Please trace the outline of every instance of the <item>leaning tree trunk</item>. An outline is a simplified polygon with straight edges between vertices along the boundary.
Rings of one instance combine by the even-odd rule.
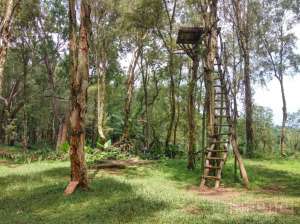
[[[65,189],[65,194],[69,194],[73,193],[77,186],[84,188],[88,187],[87,169],[86,165],[84,152],[85,138],[85,120],[87,96],[89,65],[88,59],[89,45],[88,43],[90,26],[90,15],[91,9],[88,0],[81,0],[80,17],[80,22],[79,37],[77,37],[76,28],[76,19],[75,0],[69,0],[70,38],[70,67],[71,89],[71,98],[70,121],[70,149],[71,171],[71,181],[66,190]],[[79,42],[79,47],[77,47],[77,39]]]
[[[11,24],[13,16],[13,14],[15,10],[14,4],[14,0],[7,0],[6,5],[5,14],[2,21],[1,20],[0,29],[0,96],[2,96],[3,92],[4,72],[4,68],[6,60],[7,50],[8,50],[11,33]]]

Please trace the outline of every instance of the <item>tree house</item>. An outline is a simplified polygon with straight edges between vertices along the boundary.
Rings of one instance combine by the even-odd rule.
[[[207,136],[207,145],[203,150],[203,174],[202,174],[200,187],[203,188],[208,182],[213,181],[215,188],[219,188],[223,169],[228,155],[229,146],[231,146],[236,159],[239,165],[240,171],[245,185],[247,188],[249,183],[247,175],[240,153],[239,153],[235,130],[235,125],[231,116],[231,111],[230,92],[227,78],[225,72],[226,70],[223,64],[223,51],[224,47],[220,37],[221,48],[219,50],[216,45],[216,54],[214,60],[213,74],[214,74],[212,86],[213,96],[210,103],[213,104],[213,109],[210,113],[210,117],[213,117],[213,134]],[[200,57],[205,55],[206,51],[201,52],[199,48],[203,45],[203,41],[207,36],[208,34],[203,27],[181,27],[178,32],[177,44],[193,61],[192,77],[197,77]],[[221,28],[216,30],[219,37]]]

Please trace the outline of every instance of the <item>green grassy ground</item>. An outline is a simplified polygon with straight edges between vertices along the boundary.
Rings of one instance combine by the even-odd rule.
[[[224,184],[231,189],[229,192],[203,195],[196,190],[199,183],[199,169],[192,172],[185,170],[185,161],[180,160],[164,161],[152,164],[129,168],[125,170],[103,171],[90,171],[91,183],[91,190],[86,192],[79,191],[68,197],[64,196],[63,192],[69,179],[69,162],[51,161],[36,162],[29,164],[21,164],[0,160],[0,223],[96,223],[223,223],[300,223],[300,162],[295,160],[276,161],[264,160],[246,161],[251,183],[251,191],[244,191],[239,184],[233,182],[232,164],[229,160],[224,173]],[[270,210],[264,209],[269,206]]]

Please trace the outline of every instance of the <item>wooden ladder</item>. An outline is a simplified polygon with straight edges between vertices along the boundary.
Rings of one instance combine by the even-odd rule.
[[[212,180],[215,181],[215,188],[219,188],[221,179],[222,171],[226,161],[228,153],[228,148],[231,144],[234,155],[238,162],[241,174],[245,187],[249,187],[249,182],[246,170],[243,163],[242,158],[239,152],[235,130],[233,126],[234,122],[231,116],[231,109],[230,94],[228,86],[229,86],[225,76],[226,68],[223,67],[222,59],[218,52],[216,55],[215,61],[216,73],[217,75],[214,80],[214,84],[215,98],[214,102],[215,118],[214,130],[215,135],[210,137],[209,147],[205,150],[204,163],[204,167],[203,174],[201,180],[200,188],[203,188],[208,180]],[[222,44],[221,53],[224,47]]]
[[[218,188],[220,185],[222,171],[225,164],[227,158],[228,148],[230,141],[231,132],[230,128],[231,124],[228,123],[228,118],[231,115],[226,112],[228,112],[225,101],[227,98],[227,94],[228,92],[227,87],[220,73],[219,68],[217,74],[214,80],[214,89],[215,93],[214,110],[215,121],[214,125],[215,135],[213,136],[209,136],[209,147],[205,149],[204,164],[204,170],[202,178],[200,187],[204,187],[204,186],[208,180],[215,181],[215,188]],[[219,67],[217,59],[216,67]]]

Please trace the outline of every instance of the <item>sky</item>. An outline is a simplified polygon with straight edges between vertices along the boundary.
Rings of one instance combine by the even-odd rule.
[[[279,82],[275,79],[267,83],[267,87],[262,87],[256,84],[254,87],[255,94],[254,95],[254,103],[258,105],[271,108],[273,111],[273,121],[276,125],[280,125],[282,120],[282,101],[280,87]],[[300,74],[297,74],[293,77],[286,76],[284,79],[284,84],[287,103],[287,107],[288,113],[296,112],[296,111],[300,110]],[[300,23],[293,29],[298,39],[297,46],[299,54],[300,52]]]

